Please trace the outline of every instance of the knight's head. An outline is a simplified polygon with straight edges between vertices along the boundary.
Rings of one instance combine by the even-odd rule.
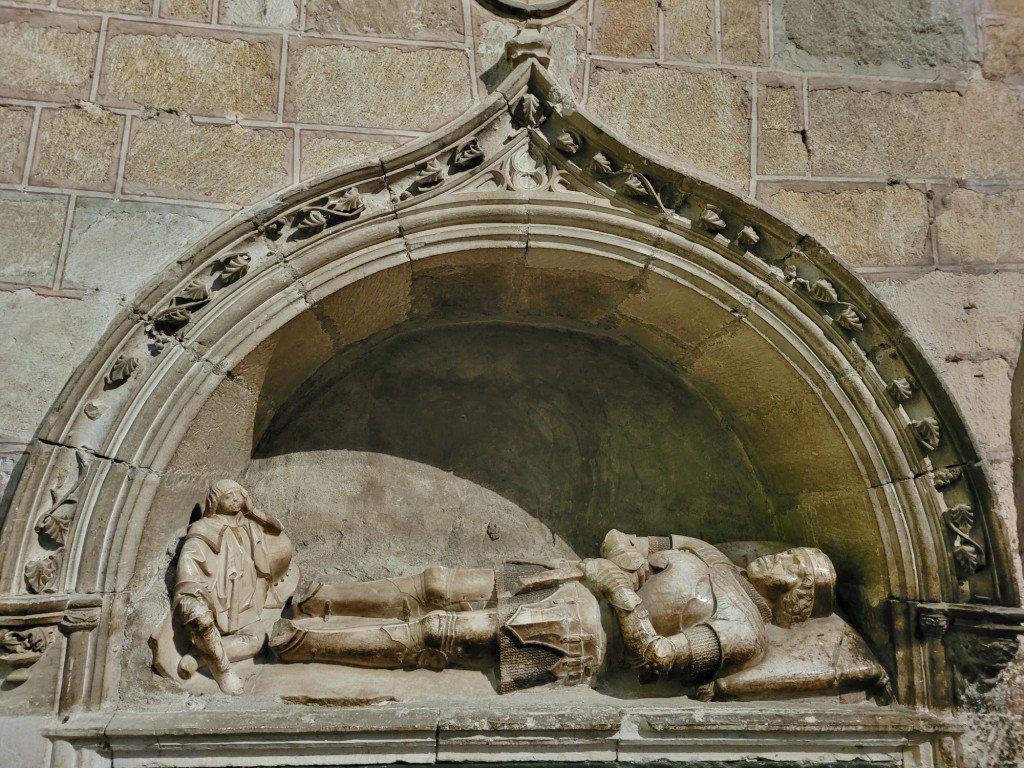
[[[251,500],[247,491],[238,483],[229,479],[224,479],[216,482],[211,486],[207,496],[204,517],[216,514],[231,515],[236,515],[240,513],[251,514],[253,509]]]
[[[748,579],[762,596],[772,605],[774,617],[773,622],[784,628],[814,618],[830,615],[834,611],[836,575],[833,564],[823,552],[815,548],[797,547],[779,553],[758,558],[750,562],[746,571]]]

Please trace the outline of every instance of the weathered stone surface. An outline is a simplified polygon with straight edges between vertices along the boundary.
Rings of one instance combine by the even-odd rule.
[[[0,314],[4,319],[0,326],[0,356],[4,361],[4,387],[0,388],[0,433],[19,437],[26,443],[30,440],[53,401],[74,370],[87,355],[114,314],[111,308],[96,300],[43,297],[27,291],[0,293]]]
[[[204,208],[79,198],[74,211],[63,282],[69,287],[92,290],[131,300],[142,286],[170,265],[185,252],[187,245],[199,238],[228,216],[227,212]]]
[[[1024,256],[1024,190],[1013,190],[995,194],[989,194],[958,188],[945,198],[935,221],[940,262],[955,264],[1021,262]]]
[[[985,27],[984,32],[985,48],[983,62],[983,70],[985,77],[992,79],[1011,79],[1018,83],[1024,76],[1024,17],[1002,20],[998,23],[992,23]]]
[[[302,143],[301,176],[305,178],[318,175],[337,168],[387,152],[396,146],[396,142],[359,139],[350,134],[308,133],[303,131]]]
[[[309,0],[306,10],[307,29],[320,33],[335,33],[409,39],[448,40],[463,40],[464,36],[461,2],[457,0]]]
[[[882,72],[914,70],[969,71],[973,70],[972,58],[977,55],[971,7],[957,0],[917,0],[895,4],[887,0],[787,0],[775,5],[775,48],[789,63],[803,69],[821,71],[853,71],[866,69]]]
[[[2,106],[0,110],[0,181],[9,182],[21,182],[27,149],[28,139],[33,116],[32,110],[27,108]]]
[[[225,0],[221,7],[221,22],[243,26],[277,28],[291,28],[297,25],[298,17],[298,8],[295,0]]]
[[[759,99],[758,149],[759,173],[770,175],[805,175],[809,167],[809,152],[804,140],[803,125],[803,108],[801,91],[792,87],[761,87]]]
[[[0,251],[0,281],[19,282],[48,286],[52,283],[63,236],[67,199],[62,196],[24,194],[9,192],[0,192],[0,241],[6,244]]]
[[[59,0],[59,6],[67,8],[72,8],[87,11],[145,15],[152,15],[152,0]]]
[[[764,2],[748,0],[719,0],[722,19],[722,48],[723,60],[731,63],[749,65],[762,63],[766,56],[766,43],[767,23],[765,15],[768,7]]]
[[[886,305],[911,332],[933,364],[942,367],[943,363],[964,360],[979,362],[991,358],[1003,358],[1011,367],[1015,365],[1020,351],[1022,329],[1024,325],[1024,274],[1008,272],[982,275],[958,274],[936,271],[919,278],[905,281],[888,280],[873,286]]]
[[[160,16],[164,18],[178,20],[200,21],[204,22],[209,21],[211,14],[210,0],[163,0],[160,4]]]
[[[140,123],[129,147],[125,175],[125,188],[132,192],[186,198],[207,198],[219,201],[242,203],[251,202],[288,183],[291,175],[290,162],[292,139],[290,132],[272,129],[252,130],[235,125],[227,126],[194,125],[187,117],[162,115]]]
[[[668,59],[707,61],[714,58],[712,0],[663,0],[662,5],[665,21],[665,54]]]
[[[272,116],[276,111],[278,84],[275,45],[265,40],[236,38],[223,40],[191,35],[143,34],[119,33],[115,27],[108,38],[104,62],[103,92],[106,100],[191,113]]]
[[[467,109],[471,103],[468,58],[464,52],[444,49],[410,51],[387,48],[368,50],[342,45],[311,45],[292,49],[289,54],[290,87],[287,109],[289,115],[300,121],[327,124],[428,130]],[[376,97],[386,92],[387,98]]]
[[[1024,122],[1021,117],[1024,100],[1020,94],[1000,83],[974,82],[961,94],[950,91],[929,91],[909,93],[876,93],[847,90],[813,90],[810,94],[810,141],[813,172],[817,175],[875,177],[999,177],[1024,175]]]
[[[665,157],[672,163],[681,162],[700,171],[710,172],[738,187],[745,187],[749,176],[749,106],[748,83],[745,79],[718,72],[691,72],[658,68],[643,68],[623,71],[597,70],[591,84],[590,109],[610,126],[639,145]]]
[[[0,69],[4,74],[0,87],[0,93],[13,96],[45,98],[49,100],[88,98],[93,72],[98,34],[98,20],[61,16],[36,12],[30,17],[24,12],[3,11],[0,15]]]
[[[579,95],[582,90],[582,77],[583,43],[585,39],[585,17],[578,19],[573,17],[569,21],[545,28],[545,33],[551,41],[551,61],[549,69],[557,82],[570,87]],[[494,19],[488,19],[477,24],[476,37],[477,73],[484,89],[490,91],[497,87],[509,72],[510,68],[505,58],[506,43],[514,37],[521,28],[514,24]]]
[[[658,25],[658,4],[656,0],[596,0],[594,7],[595,32],[594,37],[594,49],[597,54],[622,57],[649,57],[656,53],[656,33]]]
[[[910,330],[961,408],[972,435],[983,452],[983,457],[995,461],[1009,461],[1012,457],[1010,430],[1010,379],[1020,351],[1021,331],[1024,326],[1024,274],[1012,273],[973,275],[933,272],[923,277],[903,282],[886,281],[875,288],[887,306]],[[1005,508],[1012,509],[1012,500]]]
[[[95,105],[89,104],[84,106],[43,111],[40,120],[36,159],[31,174],[31,181],[38,184],[53,185],[83,186],[95,189],[112,190],[116,179],[117,163],[125,117],[103,110]]]
[[[782,190],[770,195],[769,204],[820,239],[847,262],[858,266],[899,265],[930,263],[931,257],[928,240],[929,220],[928,203],[926,193],[902,186],[890,186],[883,189],[821,191],[804,191]]]

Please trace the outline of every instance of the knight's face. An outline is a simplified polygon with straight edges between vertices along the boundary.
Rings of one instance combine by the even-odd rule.
[[[799,554],[791,549],[774,555],[767,555],[751,561],[747,567],[747,579],[764,595],[784,593],[797,586],[806,572],[808,565],[802,562]]]

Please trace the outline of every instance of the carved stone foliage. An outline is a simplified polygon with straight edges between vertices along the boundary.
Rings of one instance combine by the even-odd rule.
[[[35,527],[40,545],[45,549],[49,549],[49,554],[30,561],[26,564],[24,576],[27,588],[33,593],[51,593],[56,591],[69,530],[76,514],[78,502],[78,492],[87,477],[89,460],[84,452],[78,450],[75,454],[75,479],[68,485],[67,473],[57,476],[55,485],[50,490],[51,503],[37,515]]]
[[[937,419],[929,416],[911,422],[910,428],[920,445],[928,451],[935,451],[939,446],[941,439],[941,428]]]
[[[365,209],[365,205],[357,187],[350,187],[342,192],[320,198],[296,212],[288,216],[275,219],[265,227],[265,235],[271,240],[295,241],[307,238],[359,217]]]
[[[911,381],[906,378],[897,378],[888,384],[887,390],[896,402],[903,402],[909,400],[914,394],[914,387]]]
[[[795,264],[789,263],[784,270],[785,281],[794,289],[806,292],[811,300],[818,304],[826,306],[832,311],[828,314],[834,323],[845,330],[855,332],[863,332],[866,316],[851,303],[841,300],[836,289],[831,282],[825,279],[818,279],[813,282],[801,277]]]
[[[247,251],[231,251],[220,258],[213,264],[208,277],[196,277],[191,280],[171,298],[168,303],[148,316],[145,328],[150,341],[151,354],[158,355],[171,338],[183,330],[192,320],[195,313],[209,304],[220,291],[240,280],[248,274],[251,264],[251,257]],[[139,367],[138,359],[131,355],[121,355],[110,370],[108,386],[116,386],[131,377]],[[125,377],[122,370],[126,362],[133,359],[135,363]]]
[[[499,168],[491,171],[491,180],[497,188],[519,192],[540,191],[560,192],[569,190],[568,177],[539,151],[527,147],[513,153],[505,160]]]
[[[952,550],[954,559],[962,575],[968,577],[979,571],[984,566],[986,561],[985,550],[982,544],[971,536],[971,532],[974,525],[974,510],[967,504],[958,504],[945,511],[944,520],[952,538]]]

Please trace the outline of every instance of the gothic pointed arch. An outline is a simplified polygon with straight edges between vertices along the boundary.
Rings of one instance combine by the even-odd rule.
[[[0,551],[4,619],[41,632],[27,654],[62,653],[88,662],[66,665],[57,685],[60,711],[100,710],[116,701],[127,610],[135,584],[166,566],[168,537],[187,523],[191,499],[208,476],[243,472],[278,414],[286,411],[326,363],[402,333],[478,325],[551,328],[630,346],[696,391],[736,434],[770,503],[771,527],[780,538],[825,549],[840,571],[843,607],[889,669],[899,704],[946,708],[955,702],[954,678],[991,676],[956,649],[984,630],[1012,637],[1007,611],[1018,604],[1011,558],[982,465],[957,408],[910,337],[867,287],[826,248],[761,206],[644,155],[585,116],[538,62],[527,59],[490,98],[446,130],[373,161],[291,188],[218,228],[141,294],[67,385],[38,434],[7,514]]]

